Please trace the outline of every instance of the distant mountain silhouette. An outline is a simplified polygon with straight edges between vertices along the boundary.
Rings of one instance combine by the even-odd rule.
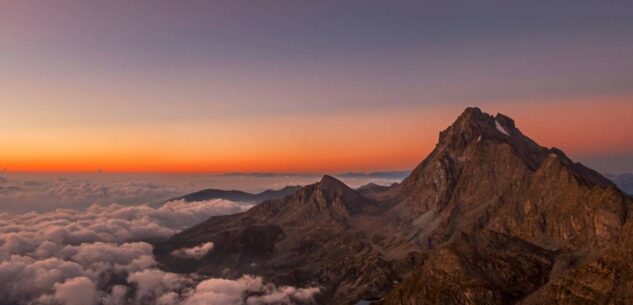
[[[183,200],[186,202],[205,201],[205,200],[220,199],[243,202],[254,202],[258,203],[266,200],[275,199],[279,199],[291,194],[302,188],[301,186],[287,186],[279,190],[268,190],[258,193],[250,193],[237,190],[206,189],[167,200],[166,202],[172,201]]]
[[[352,172],[337,174],[336,177],[344,179],[349,178],[364,178],[387,179],[397,179],[401,180],[405,178],[410,174],[411,170],[406,170],[402,171],[386,171],[366,173],[358,173]]]
[[[633,202],[608,179],[579,163],[574,163],[559,149],[542,147],[521,133],[511,118],[501,114],[494,116],[482,112],[477,108],[468,108],[440,136],[435,149],[410,174],[402,183],[389,186],[369,185],[353,190],[330,175],[281,199],[267,200],[244,213],[214,217],[154,246],[156,258],[166,270],[236,278],[245,273],[259,275],[274,283],[298,286],[319,286],[323,289],[316,299],[319,304],[353,304],[361,299],[381,300],[376,304],[395,305],[426,304],[523,304],[632,304],[633,298],[633,222],[630,211]],[[206,242],[214,242],[214,249],[199,260],[181,258],[171,255],[175,250],[196,246]]]
[[[292,194],[303,187],[295,184],[294,186],[287,186],[278,190],[268,190],[258,193],[252,193],[236,190],[209,189],[205,189],[181,196],[175,197],[164,201],[160,204],[167,202],[172,201],[184,200],[186,202],[190,202],[203,201],[215,199],[222,199],[241,202],[253,202],[258,203],[266,200],[279,199]],[[373,183],[369,183],[358,188],[357,190],[362,194],[371,198],[373,193],[381,193],[385,190],[393,186],[384,186]]]
[[[618,186],[618,187],[631,196],[633,196],[633,173],[625,173],[621,174],[605,174],[605,176]]]

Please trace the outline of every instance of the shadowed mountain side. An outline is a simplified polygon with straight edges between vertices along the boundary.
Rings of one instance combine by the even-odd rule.
[[[468,107],[450,127],[443,131],[435,150],[401,183],[387,187],[370,185],[353,190],[341,182],[329,176],[282,199],[266,201],[242,214],[214,217],[157,245],[154,250],[158,261],[168,270],[237,277],[244,273],[261,275],[274,282],[302,286],[319,286],[323,288],[317,300],[321,304],[352,304],[360,299],[382,299],[382,304],[398,305],[421,304],[540,304],[534,293],[553,303],[583,300],[584,304],[603,304],[607,298],[627,300],[633,295],[633,282],[629,281],[632,268],[621,255],[631,255],[631,247],[626,247],[632,234],[630,216],[631,200],[611,182],[593,170],[572,161],[560,150],[542,147],[521,133],[510,118],[500,114],[493,116]],[[180,259],[170,254],[175,250],[197,246],[212,241],[215,248],[200,260]],[[570,280],[577,275],[584,282]]]
[[[400,194],[400,183],[394,183],[389,186],[378,185],[373,183],[369,183],[360,187],[355,190],[365,197],[374,200],[383,202],[388,201],[396,197]]]
[[[400,227],[383,220],[387,205],[366,198],[333,177],[324,176],[320,182],[305,187],[285,199],[265,201],[245,213],[216,217],[183,232],[156,246],[155,253],[166,269],[181,272],[193,272],[230,277],[238,277],[245,273],[262,275],[272,281],[283,284],[323,286],[328,288],[317,298],[326,303],[336,299],[344,303],[353,302],[367,290],[373,295],[390,288],[406,269],[409,251],[418,247],[407,243],[408,236],[400,235]],[[190,247],[208,241],[214,242],[213,251],[199,261],[179,259],[169,254],[176,249]],[[387,253],[386,249],[392,249],[388,258],[379,253]],[[361,274],[364,278],[361,287],[357,283]],[[364,272],[372,272],[371,278]]]

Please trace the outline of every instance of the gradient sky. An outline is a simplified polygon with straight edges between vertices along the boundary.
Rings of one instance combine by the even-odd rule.
[[[466,106],[478,106],[490,113],[502,112],[514,118],[519,128],[542,145],[560,147],[571,157],[601,171],[620,172],[633,170],[633,1],[555,1],[290,1],[0,1],[0,171],[37,171],[206,172],[312,172],[411,169],[432,150],[440,130],[446,128]]]

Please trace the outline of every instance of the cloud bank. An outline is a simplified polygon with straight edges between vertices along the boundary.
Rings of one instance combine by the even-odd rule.
[[[269,189],[280,189],[289,185],[308,185],[321,180],[322,174],[215,174],[129,174],[95,173],[55,174],[0,173],[0,211],[19,213],[34,211],[43,212],[60,208],[83,209],[93,204],[107,205],[114,203],[129,205],[160,203],[166,200],[204,189],[212,188],[230,190],[239,190],[256,193]],[[349,173],[334,175],[353,188],[372,183],[387,185],[401,181],[407,172],[377,172],[368,174],[360,173]]]
[[[211,200],[191,203],[170,202],[159,208],[153,208],[147,205],[125,206],[114,204],[106,206],[93,205],[84,210],[62,209],[41,213],[32,212],[16,215],[0,212],[0,304],[37,305],[128,305],[141,304],[174,305],[293,304],[310,302],[318,288],[279,287],[263,282],[261,278],[246,275],[236,280],[205,278],[196,274],[182,275],[158,270],[152,255],[152,247],[148,241],[164,238],[191,224],[200,222],[211,216],[246,211],[251,205],[223,200]],[[212,250],[213,243],[204,243],[196,247],[183,249],[179,254],[195,258],[200,257]]]
[[[79,174],[55,177],[44,174],[27,175],[12,175],[11,178],[0,177],[0,210],[8,212],[20,213],[32,211],[50,211],[60,208],[82,209],[94,204],[107,205],[111,203],[118,203],[126,205],[158,202],[185,193],[191,189],[181,185],[164,184],[149,180],[141,181],[132,181],[113,175],[97,175],[87,176]]]

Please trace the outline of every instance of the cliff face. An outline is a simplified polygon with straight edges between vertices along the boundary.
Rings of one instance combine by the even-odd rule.
[[[631,257],[633,232],[629,214],[631,201],[609,181],[594,171],[572,161],[559,150],[542,147],[521,133],[510,118],[500,114],[492,116],[470,107],[448,128],[442,132],[435,150],[399,185],[372,189],[370,200],[328,175],[318,183],[308,186],[281,200],[266,201],[245,213],[212,218],[156,246],[155,253],[166,269],[234,277],[243,273],[258,274],[276,282],[295,285],[316,285],[324,287],[318,302],[324,304],[350,304],[361,298],[381,298],[383,304],[583,304],[608,304],[607,299],[614,304],[633,296],[630,276],[632,268],[625,257]],[[169,254],[176,249],[194,246],[207,241],[215,243],[213,251],[200,260],[181,260]]]
[[[439,242],[445,241],[457,230],[487,229],[521,238],[540,246],[588,248],[595,249],[611,242],[626,218],[628,201],[612,183],[595,172],[570,160],[560,150],[541,147],[525,136],[515,127],[512,120],[502,115],[490,116],[474,108],[466,110],[454,124],[441,134],[438,145],[428,158],[421,163],[403,183],[403,191],[408,197],[407,204],[412,205],[418,214],[434,213],[445,219],[442,224],[443,230],[430,230],[427,237]]]
[[[582,304],[633,304],[633,223],[628,219],[621,233],[614,243],[599,251],[586,255],[556,276],[538,290],[524,299],[520,304],[525,305],[532,305],[559,304],[563,305]]]
[[[625,239],[631,234],[628,213],[632,202],[609,181],[594,171],[572,161],[559,150],[540,147],[521,133],[510,119],[502,115],[494,117],[469,108],[455,123],[440,135],[440,141],[434,151],[403,183],[403,190],[419,215],[433,213],[441,222],[436,229],[422,231],[437,249],[429,249],[428,258],[415,273],[387,295],[383,304],[555,304],[560,304],[564,300],[572,300],[570,304],[582,304],[578,301],[586,296],[588,304],[601,304],[606,292],[593,292],[603,297],[590,298],[591,285],[604,286],[625,285],[615,283],[615,276],[603,270],[599,273],[593,265],[600,265],[607,257],[616,258],[610,252],[616,251],[624,255],[627,250]],[[628,270],[632,267],[620,262],[614,265]]]

